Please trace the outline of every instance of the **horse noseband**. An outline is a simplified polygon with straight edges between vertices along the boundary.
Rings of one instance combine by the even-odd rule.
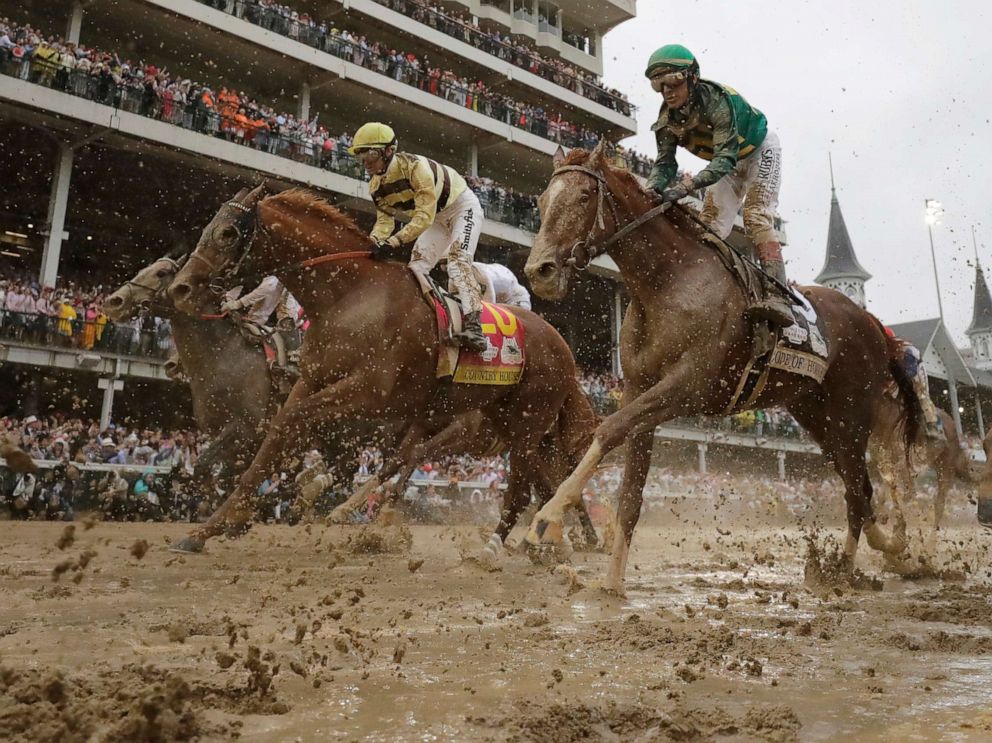
[[[566,261],[566,265],[581,273],[587,270],[593,258],[588,249],[588,241],[584,239],[578,241],[572,246],[569,259]]]

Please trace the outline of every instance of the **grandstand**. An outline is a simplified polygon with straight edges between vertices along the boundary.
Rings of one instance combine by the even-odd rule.
[[[33,279],[41,286],[81,284],[103,291],[129,277],[141,265],[173,248],[191,248],[208,217],[241,185],[265,178],[284,184],[312,186],[367,226],[372,218],[362,172],[344,151],[348,135],[367,119],[393,123],[404,146],[454,166],[476,179],[488,217],[479,253],[482,260],[504,262],[519,271],[538,224],[532,198],[546,182],[551,156],[558,146],[594,145],[600,135],[618,140],[635,132],[633,110],[622,96],[597,82],[603,66],[602,36],[635,13],[633,1],[625,0],[589,4],[572,0],[528,3],[488,0],[427,6],[410,0],[353,0],[346,2],[223,0],[128,0],[118,3],[4,2],[0,10],[11,26],[29,26],[42,39],[54,38],[92,51],[63,64],[58,56],[36,56],[32,63],[7,48],[0,63],[0,151],[8,177],[0,187],[1,269],[7,278]],[[51,368],[83,395],[96,414],[102,396],[116,395],[113,412],[132,413],[148,399],[175,394],[157,358],[106,347],[60,347],[6,334],[3,374],[20,374],[35,406],[51,404]],[[584,364],[608,368],[622,304],[620,289],[606,268],[564,304],[538,308],[560,327]],[[644,173],[650,161],[631,157],[632,169]]]

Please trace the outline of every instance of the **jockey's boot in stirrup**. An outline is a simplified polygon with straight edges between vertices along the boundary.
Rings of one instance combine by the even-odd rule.
[[[754,321],[767,321],[778,327],[785,328],[793,325],[795,321],[791,308],[779,289],[766,284],[765,297],[761,300],[753,303],[746,309],[745,314],[748,319]],[[760,262],[762,269],[784,286],[788,286],[785,271],[784,262],[780,259],[771,259],[761,258]],[[763,246],[759,246],[759,253]]]
[[[453,340],[459,347],[477,352],[485,351],[488,346],[487,340],[481,329],[480,320],[480,312],[475,312],[464,315],[462,330],[453,334]]]
[[[987,528],[992,529],[992,496],[989,495],[979,494],[977,508],[977,515],[979,524]]]

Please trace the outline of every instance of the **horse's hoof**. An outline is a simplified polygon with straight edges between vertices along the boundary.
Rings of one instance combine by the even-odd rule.
[[[202,552],[206,541],[190,536],[188,536],[170,545],[168,550],[171,552],[186,554],[198,554]]]
[[[502,542],[497,535],[493,534],[480,552],[478,559],[480,564],[485,568],[489,570],[494,570],[498,568],[501,553],[503,552],[503,546]]]
[[[526,536],[526,540],[531,546],[546,545],[559,545],[563,543],[564,530],[561,522],[554,522],[543,518],[537,515]]]
[[[331,511],[331,512],[326,518],[326,523],[329,524],[343,525],[351,523],[351,509],[340,506]]]
[[[243,524],[232,524],[227,526],[223,535],[229,539],[237,539],[245,535],[251,527],[251,523],[247,523]]]

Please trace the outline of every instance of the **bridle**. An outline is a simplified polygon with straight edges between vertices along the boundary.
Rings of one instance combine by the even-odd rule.
[[[124,286],[128,287],[132,293],[136,289],[140,289],[149,292],[151,296],[146,300],[143,300],[142,304],[150,304],[155,300],[161,297],[168,289],[168,284],[164,284],[158,287],[147,285],[133,279],[130,279],[124,282]],[[166,256],[155,261],[155,263],[165,261],[169,263],[174,270],[174,274],[178,273],[188,256],[184,256],[177,260]]]
[[[246,260],[251,254],[260,236],[267,239],[271,236],[259,217],[259,208],[260,200],[252,207],[232,199],[224,204],[239,211],[240,215],[233,225],[238,234],[238,243],[245,243],[236,259],[226,259],[217,264],[195,251],[190,255],[189,260],[197,260],[207,267],[211,281],[208,288],[215,294],[223,294],[236,279],[241,283],[255,275],[246,277],[239,274]],[[323,263],[371,256],[371,250],[367,251],[354,251],[328,254],[270,269],[268,273],[276,276],[298,270],[310,268]]]
[[[604,202],[608,205],[615,227],[620,225],[614,198],[608,187],[605,176],[600,171],[580,165],[565,165],[556,169],[551,176],[551,180],[560,175],[570,172],[579,172],[596,180],[598,195],[596,212],[592,227],[584,238],[575,242],[572,247],[566,264],[578,271],[585,271],[593,260],[629,234],[668,209],[670,205],[666,203],[654,207],[617,230],[612,235],[606,236],[598,242],[593,240],[594,230],[599,229],[602,234],[606,232],[604,213]]]
[[[251,253],[260,234],[265,237],[269,236],[258,216],[258,202],[253,207],[231,199],[223,205],[236,209],[240,214],[232,225],[236,231],[239,244],[243,244],[239,254],[233,261],[233,265],[226,267],[232,263],[232,259],[226,259],[217,264],[205,257],[197,250],[190,255],[189,261],[197,260],[207,267],[211,282],[208,287],[213,293],[219,295],[227,290],[226,284],[237,277],[245,261]]]

